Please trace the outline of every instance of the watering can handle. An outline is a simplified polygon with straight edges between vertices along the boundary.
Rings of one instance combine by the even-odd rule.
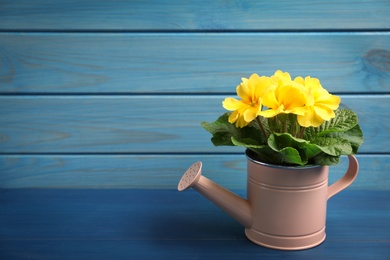
[[[350,155],[348,156],[349,162],[349,166],[347,171],[343,177],[339,180],[328,187],[328,199],[346,188],[353,183],[353,182],[356,178],[358,173],[359,167],[358,161],[354,155]]]

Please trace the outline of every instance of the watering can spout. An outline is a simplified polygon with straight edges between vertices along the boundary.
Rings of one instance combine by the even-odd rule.
[[[201,175],[202,171],[202,164],[200,161],[193,164],[184,174],[179,182],[178,186],[178,190],[181,191],[185,190],[191,187],[197,191],[212,202],[219,207],[245,227],[250,228],[252,224],[252,213],[251,208],[248,201],[235,194],[212,181],[205,177]]]

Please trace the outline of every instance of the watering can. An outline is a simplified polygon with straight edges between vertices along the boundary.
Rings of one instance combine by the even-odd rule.
[[[284,250],[298,250],[307,249],[318,245],[324,241],[326,236],[325,232],[327,200],[350,185],[357,176],[359,165],[355,156],[349,155],[349,167],[344,176],[328,187],[328,173],[329,167],[316,165],[312,166],[298,167],[279,166],[267,164],[254,160],[250,150],[247,150],[247,200],[224,188],[202,175],[202,165],[200,161],[193,164],[184,174],[178,184],[178,190],[182,191],[192,187],[244,226],[246,237],[256,244],[270,248]]]

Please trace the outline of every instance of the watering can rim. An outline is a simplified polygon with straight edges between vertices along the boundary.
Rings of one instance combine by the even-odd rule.
[[[245,152],[247,159],[252,162],[256,164],[273,168],[287,169],[292,170],[298,170],[316,168],[323,167],[327,167],[329,166],[315,165],[293,166],[279,165],[271,164],[262,162],[257,160],[253,158],[253,152],[249,149],[248,148]]]

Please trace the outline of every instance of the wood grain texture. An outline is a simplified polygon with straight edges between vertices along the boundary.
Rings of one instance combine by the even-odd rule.
[[[145,96],[0,96],[0,152],[5,153],[161,153],[172,153],[239,152],[243,150],[239,147],[214,147],[210,141],[211,135],[200,126],[201,121],[214,121],[226,111],[220,105],[225,96],[154,96]],[[358,114],[360,124],[365,134],[365,141],[359,152],[377,152],[386,153],[390,152],[390,141],[389,137],[390,125],[390,119],[377,111],[389,111],[390,103],[390,95],[361,96],[341,95],[342,106],[350,108]]]
[[[326,232],[327,236],[324,243],[310,250],[288,252],[268,249],[255,245],[245,238],[244,228],[195,191],[178,192],[173,190],[108,190],[13,189],[0,191],[0,255],[6,259],[156,259],[209,259],[213,258],[224,259],[347,259],[388,259],[390,255],[389,192],[371,191],[354,191],[348,190],[328,201]],[[237,190],[237,194],[244,196],[245,191]]]
[[[203,162],[203,174],[210,179],[228,189],[246,189],[246,158],[243,152],[240,154],[224,154],[206,155],[202,154],[176,155],[163,154],[159,155],[4,155],[0,156],[0,189],[41,188],[68,188],[109,189],[176,189],[179,180],[188,167],[198,160]],[[390,155],[357,155],[359,163],[359,176],[348,189],[355,190],[390,190],[390,179],[386,170],[390,168]],[[346,157],[342,157],[339,165],[330,167],[329,184],[341,178],[348,166],[348,161]]]
[[[390,77],[390,5],[387,0],[365,1],[294,1],[294,5],[287,1],[185,1],[70,1],[0,1],[0,170],[0,188],[58,188],[62,187],[95,188],[172,188],[181,172],[194,159],[204,155],[211,166],[207,169],[219,182],[233,188],[244,188],[243,178],[227,177],[217,169],[223,168],[232,173],[239,169],[245,172],[244,160],[229,162],[226,158],[236,158],[243,150],[239,148],[213,147],[209,140],[210,136],[198,125],[202,121],[212,121],[223,112],[221,102],[229,93],[233,94],[241,77],[247,77],[254,72],[270,76],[276,69],[288,70],[293,76],[308,75],[320,78],[323,85],[332,93],[341,94],[345,106],[357,112],[365,135],[365,142],[361,148],[362,180],[356,184],[355,189],[389,189],[389,179],[384,173],[388,167],[387,159],[390,153],[389,118],[383,115],[389,111]],[[339,175],[343,168],[335,168]]]
[[[195,0],[187,1],[174,0],[170,1],[149,0],[145,1],[108,1],[74,1],[56,0],[58,1],[38,0],[33,2],[26,0],[2,0],[0,11],[0,29],[7,30],[112,30],[154,30],[199,30],[204,31],[213,30],[324,30],[347,29],[351,30],[362,29],[389,29],[390,19],[390,3],[386,0],[364,1],[334,0],[327,1],[321,0],[312,1],[308,0],[291,1],[285,0],[249,1],[251,0],[231,1],[222,0],[214,1]]]
[[[242,77],[248,77],[253,73],[264,75],[271,75],[278,69],[290,72],[293,77],[300,75],[318,77],[326,89],[334,93],[390,93],[390,32],[378,33],[187,33],[68,33],[0,33],[0,55],[2,63],[0,69],[0,93],[9,94],[44,93],[127,93],[153,94],[158,93],[221,93],[234,92]]]
[[[0,0],[0,259],[288,259],[390,259],[390,180],[388,173],[390,158],[390,120],[387,115],[390,109],[390,2],[386,0],[317,0],[215,1],[193,0],[97,1]],[[212,147],[208,133],[200,127],[200,121],[212,121],[224,111],[220,103],[228,94],[232,95],[241,77],[247,77],[253,72],[268,76],[278,69],[288,71],[293,75],[320,77],[323,86],[331,92],[342,95],[342,105],[357,112],[366,139],[358,156],[361,171],[352,186],[328,201],[326,242],[314,249],[295,252],[287,252],[265,249],[246,240],[242,227],[193,190],[181,193],[174,190],[182,174],[194,161],[203,160],[203,175],[245,197],[246,161],[241,148]],[[348,165],[344,156],[340,165],[330,168],[330,183],[339,180]]]

